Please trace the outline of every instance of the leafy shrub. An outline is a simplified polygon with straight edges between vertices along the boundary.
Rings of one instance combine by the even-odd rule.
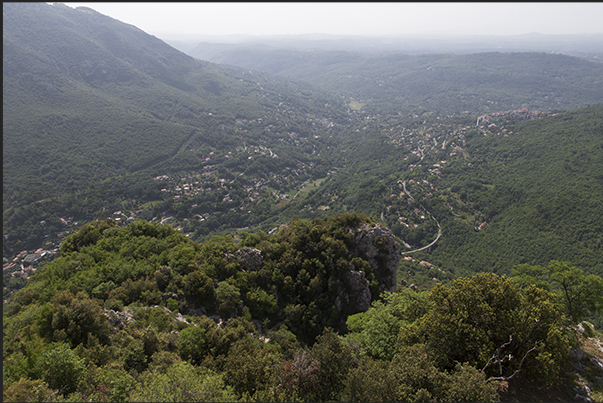
[[[83,359],[79,358],[67,343],[54,343],[42,356],[41,368],[42,378],[51,389],[56,389],[62,394],[68,394],[76,390],[79,382],[82,378],[86,367]]]

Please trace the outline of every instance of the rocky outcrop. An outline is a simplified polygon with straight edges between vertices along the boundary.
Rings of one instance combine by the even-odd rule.
[[[373,225],[363,224],[353,231],[356,251],[360,257],[364,257],[368,260],[371,270],[377,274],[380,281],[380,289],[394,292],[396,288],[396,275],[401,256],[400,251],[401,247],[390,229],[379,224]]]
[[[593,386],[598,387],[597,383],[603,383],[603,378],[595,375],[603,373],[603,362],[591,353],[588,353],[580,348],[572,347],[569,352],[570,360],[574,370],[572,371],[573,379],[573,390],[575,393],[574,397],[576,401],[581,401],[588,402],[599,401],[593,399]],[[601,343],[598,339],[585,337],[586,343],[581,345],[588,345],[591,350],[592,345],[594,341]],[[582,334],[585,332],[583,324],[579,324],[577,327],[578,334]]]
[[[252,270],[262,265],[263,263],[263,259],[261,253],[259,249],[247,247],[244,247],[236,251],[236,256],[239,261],[248,269]]]
[[[252,270],[255,269],[263,264],[263,258],[259,249],[247,247],[244,247],[236,251],[236,255],[230,252],[226,252],[224,256],[228,262],[230,262],[236,259],[248,270]]]
[[[169,299],[173,299],[177,301],[179,300],[179,295],[175,293],[171,292],[170,292],[162,294],[162,299],[165,304]]]
[[[368,310],[372,299],[368,281],[364,271],[355,270],[354,265],[350,263],[350,268],[345,283],[339,282],[338,295],[334,303],[338,312],[342,311],[343,307],[347,307],[348,310],[352,312],[360,312]]]
[[[573,390],[575,394],[574,398],[578,401],[582,401],[588,403],[593,402],[592,396],[593,394],[591,386],[589,381],[585,379],[580,375],[576,373],[575,375],[576,379],[574,380],[575,384]]]
[[[107,317],[109,322],[115,327],[121,330],[123,328],[135,320],[132,311],[128,308],[126,308],[122,311],[116,311],[112,309],[109,310],[104,308],[104,312]]]
[[[355,256],[365,258],[370,266],[368,271],[374,273],[379,282],[379,291],[396,291],[396,274],[401,257],[400,250],[400,243],[396,241],[395,237],[389,229],[378,224],[374,225],[363,224],[357,228],[348,230],[354,235],[354,242],[355,246],[352,252]],[[373,299],[379,295],[372,295],[370,290],[366,272],[356,267],[351,262],[346,280],[340,283],[335,305],[340,313],[345,306],[351,312],[362,312],[368,310]]]

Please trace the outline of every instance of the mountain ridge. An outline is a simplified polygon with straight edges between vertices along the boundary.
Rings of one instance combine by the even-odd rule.
[[[428,54],[416,55],[400,53],[387,53],[365,54],[361,52],[290,49],[286,48],[266,48],[259,44],[226,44],[204,43],[186,52],[200,59],[268,72],[291,79],[307,81],[315,85],[353,97],[363,103],[366,110],[375,113],[390,113],[419,114],[426,111],[471,112],[492,112],[526,107],[541,110],[573,109],[600,102],[603,92],[603,84],[599,78],[603,71],[603,64],[566,55],[529,52],[484,52],[461,55],[455,54]],[[580,81],[580,77],[591,77],[586,81]],[[566,75],[570,68],[573,75]]]

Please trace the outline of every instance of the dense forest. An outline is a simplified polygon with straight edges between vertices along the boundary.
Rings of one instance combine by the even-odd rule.
[[[61,256],[39,270],[5,307],[4,346],[4,401],[336,401],[498,401],[504,384],[520,374],[522,380],[546,386],[554,385],[568,368],[570,347],[578,344],[578,337],[593,337],[595,330],[585,322],[578,334],[573,328],[591,311],[600,310],[603,304],[603,280],[564,262],[552,262],[545,268],[520,264],[512,277],[483,273],[457,279],[448,286],[439,284],[427,292],[396,284],[396,271],[399,258],[397,238],[370,218],[353,213],[309,221],[296,219],[271,236],[263,233],[246,234],[237,244],[231,237],[217,236],[202,244],[195,243],[169,226],[138,221],[119,229],[112,220],[98,221],[83,226],[61,244]]]
[[[534,401],[601,400],[603,302],[603,64],[570,55],[531,52],[447,54],[284,48],[214,45],[207,60],[196,59],[139,30],[86,8],[43,3],[4,3],[3,8],[3,396],[5,401]]]

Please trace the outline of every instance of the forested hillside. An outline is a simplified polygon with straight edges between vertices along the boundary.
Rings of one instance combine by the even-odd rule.
[[[481,133],[503,134],[519,121],[547,115],[525,108],[505,110],[512,105],[475,98],[478,113],[453,113],[462,102],[449,110],[442,106],[414,116],[411,109],[389,110],[397,101],[389,89],[377,96],[389,105],[375,113],[363,112],[360,100],[324,93],[307,84],[286,82],[273,76],[196,61],[137,29],[88,10],[41,4],[7,4],[4,8],[4,211],[4,255],[10,257],[25,249],[55,248],[65,234],[87,220],[108,217],[124,222],[139,218],[170,223],[193,239],[202,240],[215,233],[231,233],[249,228],[267,231],[297,216],[311,218],[335,212],[358,211],[382,220],[414,250],[434,241],[441,221],[459,212],[429,213],[438,220],[424,220],[425,199],[439,174],[453,178],[446,187],[462,186],[449,168],[467,162],[466,157],[489,160],[491,155],[467,154]],[[573,106],[566,94],[581,93],[581,103],[603,99],[603,92],[598,89],[601,65],[562,55],[498,54],[367,57],[330,55],[329,71],[338,74],[349,68],[366,75],[386,74],[394,81],[410,83],[426,96],[431,85],[459,99],[471,95],[469,76],[480,91],[497,87],[496,94],[515,88],[508,99],[535,99],[532,92],[552,76],[565,96],[557,100],[547,99],[545,109]],[[403,80],[406,71],[428,72],[426,63],[440,66],[438,71],[461,72],[457,78],[441,76],[448,84],[436,85],[432,77]],[[503,212],[460,200],[468,221],[481,220],[476,226],[494,219],[492,212]],[[597,250],[585,252],[580,246],[566,258],[579,261],[589,271],[598,257]],[[326,62],[327,52],[296,65],[306,75]],[[548,144],[545,135],[522,131],[523,136],[539,136],[536,145],[556,148],[550,154],[566,152],[565,141]],[[591,130],[569,146],[590,148],[599,133]],[[466,257],[458,270],[484,270],[483,264]],[[373,99],[369,92],[381,87],[353,85],[363,99]],[[508,271],[509,262],[523,260],[514,251],[496,270]],[[571,225],[574,232],[580,220],[551,217],[553,221]],[[498,191],[492,204],[507,204],[505,191]],[[539,265],[561,256],[540,253]],[[325,75],[321,88],[338,83]],[[482,69],[487,79],[475,79],[474,69]],[[477,125],[473,123],[485,110],[493,110]],[[590,232],[584,241],[597,244],[595,232]],[[587,193],[596,199],[600,190],[598,184]],[[531,170],[536,178],[546,177],[548,172]],[[451,228],[441,241],[455,240]],[[468,197],[478,197],[477,187],[471,186]],[[440,261],[452,270],[449,255]],[[580,176],[588,164],[572,169]],[[277,60],[290,67],[286,55]],[[509,136],[518,140],[519,148],[525,137]],[[468,192],[451,192],[458,198]],[[549,251],[561,250],[546,243]],[[548,73],[541,76],[543,62]],[[441,92],[438,103],[447,97]],[[350,87],[337,89],[344,94]]]
[[[488,135],[484,136],[477,134],[468,144],[467,151],[471,158],[471,163],[450,165],[443,172],[437,183],[440,188],[450,189],[450,193],[441,198],[448,200],[458,194],[458,200],[471,205],[482,214],[484,224],[478,220],[474,224],[483,226],[480,231],[467,231],[456,223],[451,225],[449,232],[466,232],[450,244],[445,237],[439,250],[434,249],[434,260],[441,254],[446,256],[443,261],[451,262],[450,250],[460,259],[457,266],[466,268],[468,274],[487,266],[500,273],[507,273],[512,263],[546,264],[550,259],[565,260],[568,255],[574,263],[603,276],[602,256],[603,246],[603,219],[599,212],[603,211],[603,109],[600,105],[541,119],[520,123],[513,127],[514,133],[507,136]],[[468,237],[464,243],[459,242],[462,236]],[[480,255],[479,250],[488,252]]]
[[[354,98],[358,106],[374,114],[411,116],[429,111],[444,114],[467,111],[481,113],[516,109],[524,107],[540,110],[552,110],[573,109],[601,102],[603,94],[603,64],[561,54],[533,53],[511,53],[493,52],[458,55],[445,53],[416,55],[386,52],[379,54],[338,50],[313,50],[263,47],[259,45],[207,44],[201,43],[187,53],[200,59],[268,72],[291,79],[302,80],[332,91]]]
[[[152,179],[163,175],[186,176],[185,172],[194,171],[210,174],[208,188],[226,175],[230,183],[240,172],[247,174],[237,190],[246,194],[246,187],[269,181],[271,172],[282,172],[284,192],[291,191],[309,177],[308,166],[324,165],[320,154],[330,147],[329,128],[347,120],[342,100],[303,84],[295,84],[253,72],[196,61],[136,28],[108,18],[88,9],[73,9],[60,5],[51,6],[42,3],[4,4],[3,45],[4,106],[3,111],[3,187],[5,254],[40,247],[45,235],[65,229],[60,219],[85,220],[115,211],[143,209],[150,219],[154,215],[144,203],[162,199],[162,182]],[[324,167],[318,174],[324,176],[328,168]]]
[[[573,280],[568,294],[555,287],[556,278],[536,266],[522,265],[516,279],[485,273],[456,280],[449,288],[439,284],[430,292],[395,286],[395,273],[399,259],[397,239],[367,216],[348,214],[324,219],[292,221],[270,237],[264,233],[246,234],[238,245],[229,237],[215,237],[202,244],[194,243],[168,225],[137,221],[121,229],[109,220],[86,224],[62,243],[61,256],[39,270],[5,307],[3,373],[5,401],[308,401],[495,401],[508,392],[507,382],[519,375],[523,382],[532,382],[566,400],[571,392],[553,385],[571,368],[570,347],[597,335],[587,323],[575,334],[573,328],[589,310],[601,309],[603,281],[599,276],[584,277],[581,270],[558,261],[549,265],[550,272]]]
[[[603,65],[571,56],[533,53],[499,53],[418,55],[258,49],[221,54],[239,60],[244,68],[193,59],[143,31],[85,8],[43,3],[3,3],[3,113],[4,401],[361,401],[567,401],[584,396],[600,400],[603,357],[600,349],[603,297]]]

